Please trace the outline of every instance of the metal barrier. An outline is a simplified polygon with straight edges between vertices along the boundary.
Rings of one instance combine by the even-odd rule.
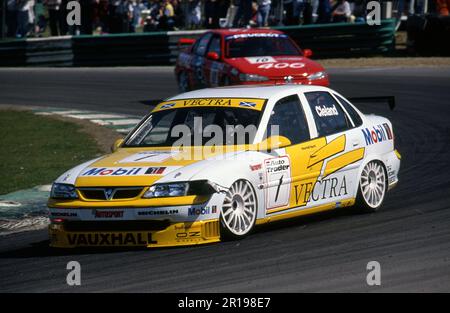
[[[283,31],[299,44],[299,47],[313,49],[315,58],[344,57],[355,57],[380,54],[395,50],[395,19],[382,20],[381,25],[376,25],[370,26],[365,23],[357,23],[353,24],[345,23],[328,24],[320,25],[307,25],[300,27],[277,27],[273,28]]]
[[[169,46],[169,37],[166,32],[158,32],[156,33],[128,34],[107,35],[99,36],[77,36],[72,38],[72,48],[74,55],[73,66],[106,66],[129,65],[169,65],[171,57]]]
[[[178,40],[183,37],[198,38],[205,30],[198,31],[183,31],[93,36],[69,36],[63,37],[13,40],[0,42],[0,66],[102,66],[155,65],[169,65],[174,63],[179,52]],[[347,23],[283,27],[274,28],[284,31],[296,41],[300,47],[314,49],[314,57],[355,57],[384,54],[394,49],[395,37],[395,20],[383,20],[381,26],[370,26],[364,23],[351,24]]]

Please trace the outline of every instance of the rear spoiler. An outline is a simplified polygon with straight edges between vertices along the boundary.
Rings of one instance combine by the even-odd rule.
[[[393,96],[381,96],[377,97],[358,97],[348,98],[349,101],[353,103],[378,103],[382,102],[383,103],[387,103],[389,106],[390,110],[394,110],[396,104],[395,101],[395,97]]]

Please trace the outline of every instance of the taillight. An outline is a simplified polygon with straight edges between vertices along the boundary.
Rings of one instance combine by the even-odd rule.
[[[52,218],[54,219],[50,219],[51,223],[56,224],[60,224],[64,222],[65,220],[61,218]]]

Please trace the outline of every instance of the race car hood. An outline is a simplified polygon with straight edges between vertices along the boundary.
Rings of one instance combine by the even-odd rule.
[[[241,73],[262,75],[271,78],[277,78],[287,76],[300,76],[305,77],[309,75],[320,71],[324,71],[323,67],[319,64],[307,58],[300,56],[264,56],[262,57],[247,57],[227,59],[228,63],[239,70]]]
[[[220,154],[221,153],[208,151],[201,153],[193,154],[195,148],[186,149],[182,152],[168,149],[156,149],[122,148],[116,152],[80,165],[65,173],[55,181],[59,183],[73,184],[78,187],[137,186],[149,186],[167,175],[176,171],[183,175],[187,179],[195,174],[202,169],[201,165],[190,168],[189,165],[201,162],[210,157]]]

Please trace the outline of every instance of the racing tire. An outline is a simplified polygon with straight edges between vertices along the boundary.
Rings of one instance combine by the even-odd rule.
[[[179,92],[182,93],[187,92],[191,90],[187,73],[185,71],[181,71],[178,77],[178,84]]]
[[[384,165],[379,161],[371,161],[365,165],[361,173],[358,189],[355,206],[359,212],[369,213],[378,211],[384,201],[387,190],[387,174]]]
[[[222,240],[231,240],[242,239],[252,231],[256,222],[257,208],[257,201],[256,194],[253,187],[249,181],[245,180],[238,180],[233,183],[227,192],[220,213],[220,232]]]

